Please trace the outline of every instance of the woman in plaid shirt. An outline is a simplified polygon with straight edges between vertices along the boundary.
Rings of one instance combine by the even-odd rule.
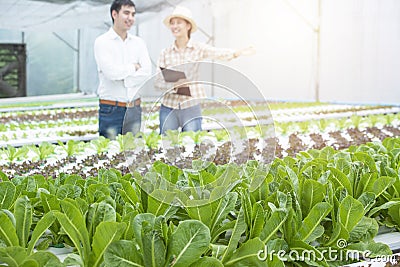
[[[176,81],[171,81],[160,79],[156,79],[155,87],[165,91],[160,110],[160,133],[163,134],[168,130],[175,130],[181,127],[182,131],[197,131],[201,130],[201,124],[202,120],[200,104],[201,99],[206,98],[205,90],[200,83],[189,83],[189,79],[192,81],[196,81],[198,65],[193,63],[207,59],[220,60],[230,60],[248,52],[253,48],[247,48],[240,50],[226,49],[216,48],[206,44],[193,41],[190,39],[190,35],[197,30],[197,26],[193,18],[190,10],[181,6],[177,6],[171,15],[167,16],[164,20],[164,24],[170,29],[175,39],[172,45],[161,52],[158,62],[158,67],[162,69],[166,68],[183,70],[187,79],[182,78]]]

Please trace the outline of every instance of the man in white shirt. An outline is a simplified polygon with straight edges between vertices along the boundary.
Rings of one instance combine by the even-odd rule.
[[[140,105],[140,99],[138,92],[140,86],[151,74],[151,63],[145,42],[140,38],[128,33],[134,23],[136,10],[134,3],[130,0],[116,0],[111,4],[110,11],[113,24],[109,31],[96,38],[94,46],[94,53],[97,64],[100,83],[98,88],[99,102],[99,134],[110,139],[114,139],[119,134],[124,134],[130,131],[136,134],[140,129],[142,111]]]

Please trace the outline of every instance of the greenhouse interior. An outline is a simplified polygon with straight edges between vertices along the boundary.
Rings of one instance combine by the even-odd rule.
[[[80,0],[0,0],[0,35],[0,266],[160,267],[175,266],[323,266],[376,267],[400,266],[400,16],[400,1],[396,0]]]

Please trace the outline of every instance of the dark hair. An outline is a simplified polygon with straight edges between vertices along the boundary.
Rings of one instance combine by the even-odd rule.
[[[114,23],[114,19],[112,15],[112,13],[114,10],[118,13],[121,9],[122,6],[130,6],[135,7],[135,5],[133,1],[129,0],[114,0],[112,4],[111,5],[110,9],[110,13],[112,20],[113,24]]]
[[[188,37],[190,40],[192,29],[193,29],[193,25],[187,20],[185,18],[185,21],[189,24],[190,24],[191,27],[190,28],[188,31]]]

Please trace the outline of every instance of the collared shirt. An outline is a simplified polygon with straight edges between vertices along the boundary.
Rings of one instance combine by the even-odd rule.
[[[183,50],[179,50],[174,41],[173,45],[163,50],[160,55],[158,62],[158,71],[160,68],[166,68],[184,71],[188,79],[192,81],[196,81],[198,69],[198,65],[194,64],[188,64],[181,66],[177,66],[182,64],[202,61],[207,59],[216,60],[230,60],[234,58],[235,50],[232,49],[218,48],[202,43],[189,41]],[[161,74],[156,75],[155,86],[161,90],[167,91],[163,97],[162,104],[167,107],[176,109],[179,108],[187,108],[198,104],[202,99],[206,98],[205,88],[200,83],[196,83],[189,85],[191,96],[176,94],[176,89],[173,89],[174,83],[165,82],[163,79]]]
[[[111,27],[109,31],[96,38],[94,46],[94,52],[97,65],[100,83],[99,82],[98,93],[100,99],[113,100],[123,102],[127,102],[138,97],[137,93],[142,84],[151,74],[151,63],[145,42],[140,38],[128,33],[127,37],[124,41]],[[136,71],[134,64],[140,64],[141,67]]]

